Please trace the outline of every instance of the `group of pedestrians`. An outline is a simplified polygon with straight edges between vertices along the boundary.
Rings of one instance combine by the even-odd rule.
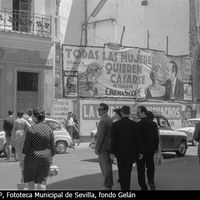
[[[26,113],[26,116],[24,112],[20,111],[17,113],[17,117],[15,120],[14,116],[14,112],[9,110],[8,113],[9,117],[4,120],[3,125],[3,130],[5,131],[6,143],[6,150],[7,156],[6,160],[10,160],[12,156],[12,149],[14,149],[15,159],[17,162],[19,158],[20,160],[23,145],[28,127],[30,127],[30,123],[31,123],[28,118],[29,118],[30,111]]]
[[[25,115],[24,112],[18,112],[18,116],[15,120],[12,111],[8,111],[9,117],[4,120],[3,128],[6,134],[7,150],[7,159],[11,159],[11,146],[15,147],[15,159],[20,162],[20,167],[22,174],[22,181],[28,185],[28,189],[34,190],[35,188],[45,190],[46,188],[46,182],[49,172],[50,167],[53,162],[53,156],[55,155],[54,138],[53,130],[44,122],[45,118],[45,111],[40,108],[34,108],[29,110]]]
[[[112,159],[116,157],[117,161],[119,176],[119,182],[122,190],[130,190],[131,177],[131,173],[134,162],[137,166],[138,178],[138,182],[142,190],[146,190],[148,189],[145,178],[147,173],[148,184],[151,190],[155,190],[154,177],[155,171],[154,158],[154,154],[158,151],[159,143],[159,133],[157,124],[152,120],[153,116],[152,112],[148,111],[145,106],[139,106],[137,109],[137,115],[140,121],[136,122],[130,119],[130,107],[125,105],[121,107],[121,109],[114,110],[116,116],[118,116],[117,120],[113,121],[108,115],[108,110],[109,108],[107,104],[101,103],[98,108],[98,112],[100,117],[100,121],[97,128],[97,138],[95,148],[95,153],[98,155],[101,171],[104,178],[103,190],[111,190],[113,185]]]

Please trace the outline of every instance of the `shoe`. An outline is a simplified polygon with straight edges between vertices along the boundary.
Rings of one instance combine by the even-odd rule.
[[[15,161],[18,162],[19,160],[19,158],[15,158]]]
[[[101,189],[104,190],[112,190],[112,187],[107,187],[105,186]]]
[[[149,184],[150,190],[155,190],[155,185],[152,183]]]

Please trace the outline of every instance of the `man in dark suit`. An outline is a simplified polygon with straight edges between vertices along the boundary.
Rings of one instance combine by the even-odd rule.
[[[98,108],[98,111],[100,118],[101,116],[100,121],[97,128],[97,137],[95,147],[95,153],[98,155],[100,167],[104,178],[104,184],[103,190],[111,190],[112,188],[113,182],[112,165],[112,161],[110,156],[111,146],[111,130],[113,122],[111,118],[109,117],[107,113],[109,108],[107,104],[101,103]]]
[[[145,173],[147,168],[147,172],[148,184],[151,190],[155,190],[154,179],[155,170],[154,159],[154,154],[158,151],[159,137],[158,128],[156,122],[149,118],[147,109],[143,106],[139,106],[137,109],[137,113],[138,117],[140,120],[138,123],[139,128],[142,140],[142,144],[143,146],[142,150],[143,158],[139,160],[138,158],[137,162],[138,180],[140,186],[142,190],[147,190],[147,187],[145,179]]]
[[[112,127],[112,151],[117,159],[121,189],[124,190],[130,190],[131,174],[133,164],[136,160],[136,157],[139,152],[139,147],[142,147],[141,141],[139,138],[140,135],[138,131],[138,127],[137,123],[130,119],[129,120],[130,111],[130,107],[125,105],[121,108],[121,113],[123,118],[121,120],[114,122],[114,123]]]
[[[14,124],[14,122],[13,111],[10,111],[9,109],[8,114],[9,116],[4,120],[3,125],[3,129],[5,132],[6,142],[6,146],[7,156],[6,160],[10,160],[11,156],[11,135]]]
[[[181,80],[179,80],[177,76],[178,72],[178,68],[177,64],[173,61],[169,61],[168,65],[167,66],[167,71],[169,79],[168,79],[164,85],[166,87],[165,94],[165,100],[173,99],[178,100],[183,100],[184,95],[183,84]]]

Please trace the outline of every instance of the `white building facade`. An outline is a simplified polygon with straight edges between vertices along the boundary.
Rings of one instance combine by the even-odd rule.
[[[68,6],[71,6],[70,15],[68,18],[67,27],[62,34],[66,34],[62,43],[77,45],[79,44],[91,46],[102,46],[106,43],[120,43],[122,39],[122,45],[136,47],[145,48],[150,47],[148,48],[164,51],[168,48],[168,53],[171,55],[189,55],[189,0],[167,0],[163,1],[157,0],[111,0],[107,1],[97,14],[95,17],[90,16],[100,1],[92,0],[73,0],[73,2],[69,1]],[[66,20],[66,16],[69,13],[61,13],[61,19]],[[61,4],[65,5],[67,1],[61,0]],[[82,43],[81,40],[81,34],[82,28],[83,26]],[[126,28],[122,37],[123,27]],[[66,25],[65,23],[61,24],[61,29],[63,30],[62,25]],[[167,42],[167,36],[168,38],[168,45]]]
[[[36,106],[44,108],[47,112],[51,112],[54,96],[54,78],[55,56],[55,42],[59,40],[58,28],[59,19],[57,11],[59,2],[55,0],[0,0],[0,67],[0,116],[1,122],[7,115],[7,110],[14,110],[15,112],[29,108],[32,108]]]

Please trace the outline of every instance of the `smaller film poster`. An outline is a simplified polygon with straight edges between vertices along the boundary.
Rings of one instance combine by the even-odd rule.
[[[192,84],[188,83],[184,83],[184,100],[190,100],[188,101],[192,100]]]
[[[63,80],[64,85],[63,90],[64,90],[63,92],[63,96],[66,97],[76,97],[78,96],[77,92],[78,78],[78,71],[64,71],[64,82]]]

